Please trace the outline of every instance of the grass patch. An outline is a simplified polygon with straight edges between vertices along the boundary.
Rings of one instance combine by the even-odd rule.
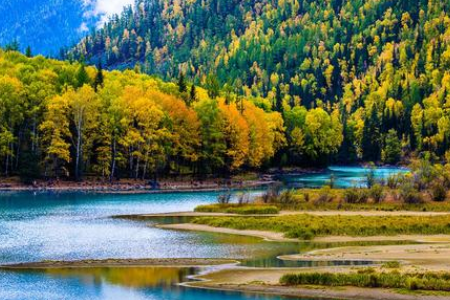
[[[399,235],[412,235],[450,234],[450,215],[434,216],[342,216],[338,215],[328,216],[317,216],[305,214],[294,215],[278,216],[268,218],[246,217],[198,217],[192,220],[193,223],[241,230],[258,230],[280,232],[285,234],[285,236],[290,238],[311,239],[318,236],[360,236]]]
[[[194,211],[196,212],[211,213],[229,213],[246,215],[255,214],[279,214],[279,208],[275,206],[270,205],[248,204],[212,204],[210,205],[205,205],[197,206]]]
[[[390,261],[386,262],[382,264],[382,268],[391,269],[401,268],[399,267],[401,266],[400,262],[396,261]]]
[[[407,273],[403,274],[397,271],[387,272],[377,272],[372,269],[365,269],[355,273],[309,273],[289,274],[285,275],[280,279],[280,283],[286,285],[310,285],[331,286],[335,287],[344,286],[351,286],[369,288],[387,288],[404,289],[412,291],[422,290],[425,291],[450,291],[450,273],[444,272]]]

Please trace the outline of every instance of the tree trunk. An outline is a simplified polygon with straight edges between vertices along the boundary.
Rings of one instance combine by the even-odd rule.
[[[81,177],[80,170],[80,162],[82,154],[82,118],[80,118],[78,123],[77,126],[77,135],[76,152],[75,171],[75,177],[76,181],[79,181]]]
[[[115,137],[113,137],[112,144],[112,158],[111,167],[110,178],[110,182],[112,182],[114,178],[114,176],[116,165],[116,141]]]

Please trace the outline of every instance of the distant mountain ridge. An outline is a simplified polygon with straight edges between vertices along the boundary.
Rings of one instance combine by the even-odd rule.
[[[1,0],[0,11],[1,18],[0,27],[0,45],[5,45],[15,41],[19,42],[22,50],[30,46],[34,54],[57,55],[61,47],[70,46],[77,42],[83,35],[87,34],[86,29],[93,28],[98,21],[98,17],[86,13],[89,8],[88,2],[81,0]]]

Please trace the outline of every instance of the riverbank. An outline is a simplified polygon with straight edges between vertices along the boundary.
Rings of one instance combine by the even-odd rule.
[[[360,287],[354,286],[329,286],[308,284],[300,285],[288,285],[279,283],[281,278],[293,274],[339,274],[343,275],[360,274],[385,274],[426,274],[433,271],[437,274],[444,274],[449,271],[449,266],[440,264],[438,258],[433,262],[434,268],[425,265],[405,262],[397,264],[393,268],[388,264],[369,267],[337,266],[298,268],[275,268],[253,269],[231,268],[208,274],[197,276],[201,281],[185,284],[192,287],[230,291],[252,292],[275,295],[333,299],[378,299],[413,300],[423,299],[432,300],[450,299],[450,292],[437,290],[430,291],[401,288]],[[344,259],[337,255],[333,258],[339,261]],[[363,256],[364,260],[371,259],[372,257]],[[309,256],[299,257],[308,260]],[[386,259],[380,254],[379,258]],[[448,253],[442,253],[442,257]]]
[[[209,266],[215,265],[236,264],[239,262],[235,260],[226,259],[188,258],[173,258],[169,259],[115,259],[93,260],[63,261],[53,261],[49,260],[40,262],[35,262],[5,265],[1,265],[0,269],[14,270],[33,269],[76,268],[112,267],[159,267],[186,267]]]
[[[428,244],[391,245],[340,247],[316,250],[302,254],[281,256],[280,259],[298,261],[298,260],[317,261],[332,261],[339,260],[352,261],[359,260],[386,261],[400,261],[406,266],[402,269],[411,269],[425,271],[450,271],[450,236],[435,236],[428,239],[416,237],[412,240],[423,242]],[[431,244],[427,243],[429,240]]]
[[[317,286],[297,287],[290,287],[274,284],[273,285],[261,283],[262,284],[252,283],[244,284],[240,283],[232,284],[233,283],[203,282],[198,283],[191,283],[184,285],[190,287],[233,292],[254,293],[269,295],[292,297],[302,297],[322,299],[353,299],[358,300],[362,299],[373,300],[382,300],[386,299],[395,300],[449,300],[450,293],[430,293],[420,292],[410,293],[400,290],[401,291],[377,288],[338,287],[334,288]]]
[[[110,183],[105,181],[95,180],[79,182],[71,181],[52,180],[48,181],[36,181],[31,185],[26,185],[20,182],[17,178],[7,179],[0,179],[0,192],[79,192],[106,193],[126,194],[149,193],[186,192],[192,192],[201,191],[206,192],[223,191],[227,191],[231,189],[252,189],[267,186],[275,183],[270,176],[260,176],[261,179],[257,178],[253,179],[221,179],[193,180],[175,180],[165,179],[161,180],[156,184],[149,181],[137,180],[121,180]]]
[[[206,225],[186,223],[182,223],[178,224],[160,224],[155,226],[162,229],[174,230],[189,231],[205,232],[235,235],[257,237],[268,241],[287,242],[298,242],[300,239],[285,237],[283,233],[270,231],[254,230],[242,230],[210,226]],[[326,236],[316,237],[310,241],[317,242],[329,243],[336,242],[374,242],[397,241],[407,241],[425,243],[433,243],[450,242],[450,235],[443,235],[437,234],[435,235],[402,235],[388,236],[384,235],[368,236]]]

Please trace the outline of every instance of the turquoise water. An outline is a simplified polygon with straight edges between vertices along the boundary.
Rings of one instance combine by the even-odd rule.
[[[372,170],[369,168],[360,167],[332,166],[321,172],[300,174],[284,175],[280,178],[291,186],[297,187],[318,188],[329,183],[331,178],[334,178],[334,187],[338,188],[361,187],[367,187],[367,176]],[[373,170],[373,174],[377,181],[384,181],[391,176],[399,174],[404,174],[408,172],[408,169],[396,167],[380,167]]]
[[[165,230],[152,227],[153,223],[109,218],[115,215],[189,211],[198,205],[216,202],[218,193],[179,193],[124,195],[51,193],[34,194],[30,193],[0,193],[0,264],[53,260],[99,259],[114,258],[228,258],[241,259],[244,266],[259,267],[287,267],[316,265],[311,262],[298,263],[278,261],[277,256],[311,250],[318,246],[306,243],[269,243],[256,238]],[[274,297],[207,291],[186,288],[176,285],[197,270],[163,268],[156,271],[152,268],[111,268],[94,270],[13,272],[0,271],[0,299],[153,299],[170,300],[217,299],[226,300],[267,299],[274,300],[282,298]],[[351,182],[365,171],[352,168],[332,168],[325,173],[290,178],[301,183],[323,184],[330,172],[334,172],[337,183]],[[395,173],[400,169],[377,170],[377,176]],[[153,282],[160,274],[164,275],[159,281]]]
[[[216,234],[205,234],[157,229],[146,222],[112,219],[111,215],[170,212],[192,210],[196,205],[216,202],[217,193],[179,193],[132,195],[53,194],[8,193],[0,195],[0,264],[49,260],[63,260],[121,258],[238,258],[265,257],[276,261],[276,255],[300,252],[301,244],[275,244],[262,241],[260,239]],[[80,273],[66,274],[39,272],[20,272],[0,271],[0,299],[178,299],[182,300],[199,299],[281,299],[276,297],[261,297],[232,293],[210,292],[158,284],[150,286],[130,286],[121,282],[106,280],[104,276]],[[177,276],[178,281],[185,281],[184,274]],[[125,269],[119,269],[121,275]]]

